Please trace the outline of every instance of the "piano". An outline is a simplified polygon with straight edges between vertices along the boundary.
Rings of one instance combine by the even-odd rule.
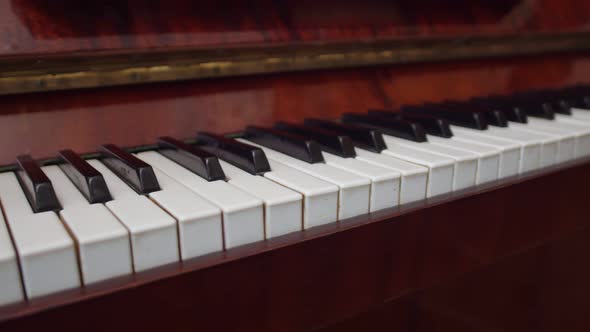
[[[225,0],[214,4],[176,0],[141,3],[133,1],[10,1],[1,2],[0,97],[0,294],[0,331],[49,328],[61,331],[97,330],[346,331],[370,330],[429,331],[588,331],[590,222],[587,211],[590,188],[590,6],[580,0],[451,1],[260,1],[247,5]]]

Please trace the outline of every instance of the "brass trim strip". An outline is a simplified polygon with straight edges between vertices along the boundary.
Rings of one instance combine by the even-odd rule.
[[[39,57],[0,58],[0,95],[10,94],[159,82],[296,71],[394,64],[401,64],[495,57],[517,56],[590,51],[590,31],[577,33],[535,34],[515,36],[489,37],[477,37],[454,39],[393,40],[363,41],[340,43],[306,43],[282,45],[239,47],[216,49],[190,49],[152,50],[141,53],[118,53],[68,54]]]

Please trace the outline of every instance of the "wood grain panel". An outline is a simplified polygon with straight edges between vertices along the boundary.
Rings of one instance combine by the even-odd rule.
[[[479,270],[467,273],[457,278],[428,289],[413,292],[374,307],[354,317],[317,329],[322,332],[367,330],[376,331],[457,331],[461,332],[486,331],[587,331],[590,327],[590,323],[587,318],[589,270],[586,263],[590,233],[587,229],[582,231],[500,260]]]
[[[455,0],[451,2],[424,0],[387,1],[383,0],[351,1],[322,0],[318,1],[264,0],[249,2],[230,0],[211,2],[183,0],[128,1],[22,0],[2,0],[0,6],[1,55],[12,56],[31,54],[39,55],[69,52],[116,50],[134,50],[158,48],[186,48],[256,44],[290,43],[301,41],[323,42],[383,38],[413,38],[553,31],[575,31],[586,30],[590,19],[590,7],[585,0],[518,0],[484,1]]]
[[[199,129],[225,133],[240,130],[249,124],[270,125],[279,120],[298,121],[310,116],[333,118],[344,112],[363,112],[372,107],[395,107],[401,104],[466,98],[493,93],[504,93],[542,87],[558,87],[590,80],[590,62],[586,56],[547,56],[533,58],[462,62],[440,64],[395,66],[246,77],[110,88],[5,96],[0,96],[0,141],[4,142],[0,155],[0,164],[11,164],[17,154],[29,153],[38,158],[53,157],[59,149],[71,148],[81,153],[92,152],[98,145],[111,142],[125,146],[133,146],[153,143],[158,136],[167,135],[184,139],[193,137]]]

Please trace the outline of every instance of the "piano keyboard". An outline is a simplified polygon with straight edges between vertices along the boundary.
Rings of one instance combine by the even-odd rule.
[[[231,138],[210,133],[200,133],[193,145],[168,137],[161,137],[155,150],[132,153],[112,145],[101,146],[99,158],[85,160],[71,150],[60,151],[59,162],[39,164],[29,156],[19,156],[15,168],[0,175],[0,306],[21,302],[225,250],[365,214],[453,192],[581,158],[590,156],[590,90],[584,86],[560,90],[478,98],[463,102],[454,101],[402,107],[399,111],[372,110],[364,114],[343,114],[340,120],[307,119],[302,123],[277,123],[273,128],[249,127],[239,137]]]

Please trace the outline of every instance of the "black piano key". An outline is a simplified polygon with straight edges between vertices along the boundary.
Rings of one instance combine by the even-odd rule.
[[[533,98],[542,102],[549,103],[555,113],[567,115],[571,115],[571,109],[570,100],[564,96],[560,94],[555,90],[544,89],[546,90],[542,90],[532,91],[530,93]]]
[[[483,114],[486,121],[489,125],[500,127],[508,127],[508,120],[505,114],[501,111],[491,107],[486,107],[486,106],[471,102],[450,101],[446,101],[441,103],[441,107],[449,111],[476,112]]]
[[[383,116],[403,120],[419,123],[425,129],[428,134],[445,138],[451,138],[453,135],[449,123],[444,119],[433,115],[408,112],[402,113],[383,110],[369,110],[369,115]]]
[[[572,109],[572,107],[570,103],[567,99],[563,99],[559,98],[561,99],[556,99],[553,103],[553,110],[557,113],[565,115],[572,115],[571,107]]]
[[[569,93],[571,88],[564,88],[557,90],[558,89],[550,90],[550,93],[554,98],[558,100],[563,101],[564,104],[561,104],[556,107],[556,112],[561,113],[559,111],[563,106],[565,103],[568,107],[571,115],[571,108],[584,108],[584,101]]]
[[[356,155],[352,141],[349,137],[330,130],[321,128],[307,127],[302,125],[292,124],[284,122],[280,122],[274,125],[277,129],[293,133],[316,141],[324,151],[346,158],[355,157]]]
[[[73,151],[68,149],[59,151],[60,158],[65,162],[58,165],[66,175],[91,204],[98,203],[104,203],[112,200],[112,197],[102,174],[77,154]]]
[[[537,117],[545,119],[552,120],[555,118],[555,113],[552,105],[548,101],[540,100],[533,95],[524,93],[518,93],[508,97],[508,98],[513,101],[516,106],[523,110],[529,116]]]
[[[341,118],[344,123],[355,124],[378,130],[385,134],[417,142],[427,142],[426,132],[422,126],[415,122],[400,120],[379,116],[358,114],[354,113],[344,113]]]
[[[304,125],[311,127],[324,128],[338,133],[350,137],[354,145],[360,148],[379,153],[385,149],[388,149],[381,133],[376,130],[359,126],[335,122],[327,120],[308,118],[304,120]]]
[[[112,144],[105,144],[100,147],[101,161],[120,178],[139,194],[147,194],[155,191],[159,191],[160,187],[154,172],[151,166],[133,155]]]
[[[583,105],[583,109],[590,109],[590,85],[584,85],[583,86],[579,86],[576,88],[576,92],[577,100],[578,98],[580,104]]]
[[[221,135],[205,132],[199,132],[197,136],[197,142],[200,148],[213,154],[219,158],[233,165],[254,175],[263,174],[271,170],[268,160],[263,150],[257,147],[242,143],[233,139],[227,138]]]
[[[314,141],[298,135],[275,129],[252,126],[246,127],[245,137],[249,140],[261,145],[285,154],[300,160],[310,163],[320,163],[324,161],[320,146]]]
[[[508,127],[508,118],[507,118],[505,113],[497,109],[485,110],[482,109],[482,113],[483,113],[488,124],[493,126],[500,127]]]
[[[22,155],[17,157],[17,163],[19,168],[16,174],[19,182],[32,209],[36,213],[50,211],[58,211],[62,209],[61,205],[58,200],[50,180],[35,161],[28,155]]]
[[[208,181],[225,180],[225,175],[217,157],[213,154],[193,145],[190,145],[170,137],[159,137],[158,142],[159,152],[163,155]]]
[[[560,90],[557,92],[561,96],[566,99],[570,107],[582,109],[590,109],[590,87],[583,85],[578,85],[576,86],[568,87]]]
[[[469,101],[472,103],[478,105],[487,109],[491,109],[499,111],[503,113],[508,121],[512,122],[528,124],[528,117],[526,113],[520,108],[512,103],[507,99],[503,97],[497,96],[490,96],[488,97],[481,97],[473,98]]]
[[[488,124],[483,113],[475,111],[461,111],[449,110],[441,104],[425,104],[418,106],[403,106],[401,109],[402,114],[407,113],[415,113],[428,114],[444,118],[452,125],[464,127],[479,130],[485,130],[488,128]]]

